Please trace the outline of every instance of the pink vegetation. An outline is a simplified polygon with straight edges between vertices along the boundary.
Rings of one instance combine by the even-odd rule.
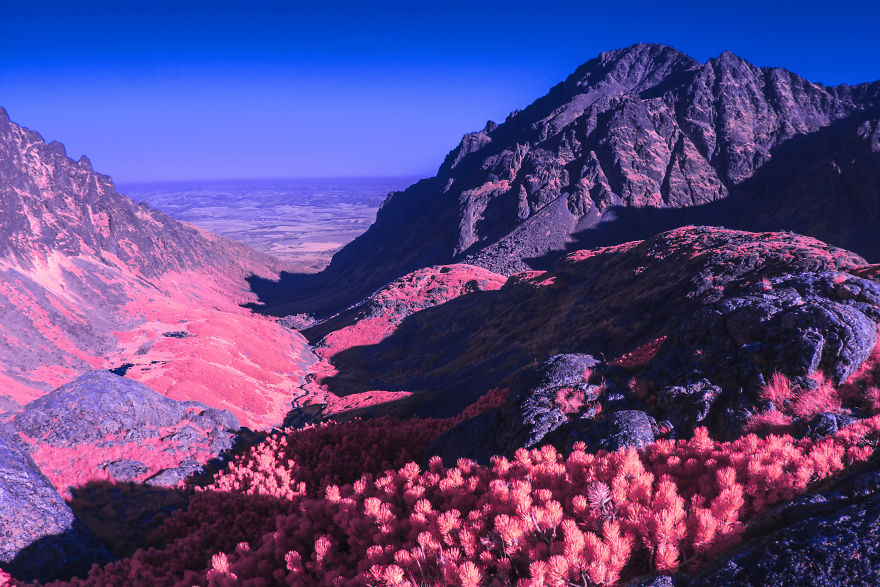
[[[396,421],[388,419],[331,424],[276,435],[244,456],[195,496],[189,509],[172,517],[159,532],[164,546],[92,571],[82,585],[137,583],[234,585],[254,580],[256,584],[361,585],[478,585],[613,584],[638,574],[689,569],[739,541],[750,518],[767,508],[804,492],[811,484],[840,472],[845,466],[868,459],[880,435],[880,416],[856,423],[823,440],[747,436],[731,443],[714,442],[702,428],[688,441],[661,440],[643,450],[588,454],[579,446],[565,459],[551,447],[518,451],[514,459],[497,458],[486,468],[463,459],[447,468],[436,457],[424,471],[415,462],[430,439],[449,425],[440,421]]]
[[[625,354],[609,363],[612,365],[617,365],[629,369],[647,365],[656,355],[667,338],[663,336],[647,343],[633,351]]]
[[[238,307],[239,294],[232,290],[224,291],[208,274],[191,274],[165,276],[160,283],[168,290],[169,296],[141,296],[129,302],[124,309],[125,314],[138,318],[139,325],[131,330],[115,332],[121,349],[112,356],[113,364],[133,363],[126,375],[173,399],[201,401],[211,406],[232,411],[243,425],[258,428],[270,427],[283,419],[303,380],[305,367],[311,355],[303,335],[283,327],[276,321]],[[184,333],[184,338],[164,336],[169,332]]]
[[[747,426],[747,431],[759,433],[786,433],[792,431],[791,424],[794,417],[807,420],[823,412],[841,412],[845,405],[865,410],[872,414],[880,414],[880,338],[877,344],[868,358],[861,366],[844,384],[836,387],[829,382],[822,373],[810,374],[816,389],[797,387],[786,377],[780,373],[774,373],[762,392],[762,399],[773,403],[773,409],[754,415]]]
[[[110,435],[98,443],[68,447],[56,447],[42,443],[33,450],[32,456],[42,472],[46,475],[59,492],[70,499],[70,488],[83,486],[90,482],[112,480],[104,468],[107,463],[128,458],[145,464],[148,469],[130,480],[134,482],[142,482],[164,469],[176,467],[184,460],[191,459],[203,465],[217,454],[207,446],[186,444],[169,439],[181,426],[158,429],[156,437],[124,443],[123,435]],[[195,427],[191,422],[184,425]],[[26,442],[34,441],[25,437]]]

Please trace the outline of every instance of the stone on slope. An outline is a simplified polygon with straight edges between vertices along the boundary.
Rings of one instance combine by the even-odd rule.
[[[103,564],[112,560],[111,554],[75,516],[63,499],[41,472],[13,431],[0,428],[0,567],[17,579],[28,581],[46,581],[84,575],[94,563]]]
[[[142,384],[106,371],[93,371],[25,405],[12,421],[14,427],[30,445],[33,456],[61,491],[69,486],[100,478],[102,472],[117,481],[143,481],[168,469],[175,470],[152,484],[166,484],[170,479],[183,480],[182,472],[196,469],[183,464],[193,460],[201,466],[232,447],[239,425],[234,416],[226,410],[217,410],[195,401],[179,402],[158,394]]]

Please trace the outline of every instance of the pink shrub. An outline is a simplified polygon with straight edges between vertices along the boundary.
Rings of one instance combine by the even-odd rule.
[[[880,385],[880,335],[878,341],[868,358],[860,367],[839,389],[842,396],[874,414],[880,412],[880,393],[878,389]]]
[[[565,414],[570,414],[578,412],[586,402],[586,397],[584,391],[576,388],[565,387],[558,390],[555,399],[556,406]]]
[[[481,585],[610,584],[649,571],[671,572],[692,567],[740,541],[746,523],[759,511],[804,492],[812,483],[838,473],[850,463],[867,459],[880,435],[880,416],[854,424],[823,440],[749,435],[730,443],[714,442],[702,428],[688,441],[661,440],[641,451],[587,454],[580,445],[565,459],[551,447],[518,451],[513,459],[497,458],[485,468],[464,459],[447,468],[435,457],[426,471],[411,460],[443,426],[436,421],[378,421],[329,424],[277,435],[245,455],[194,497],[188,510],[172,516],[159,533],[165,545],[95,570],[81,584],[133,583],[234,585],[238,583],[332,585]]]
[[[666,340],[665,335],[644,345],[629,353],[627,353],[612,361],[610,364],[624,367],[629,369],[644,366],[654,358]]]
[[[841,408],[841,398],[837,389],[827,381],[821,373],[817,373],[813,377],[817,384],[816,389],[809,389],[799,390],[791,406],[791,412],[795,415],[804,419],[808,419],[817,414],[824,412],[838,412]]]
[[[836,388],[819,372],[811,374],[810,378],[815,382],[815,389],[797,387],[783,374],[775,372],[761,393],[762,399],[773,403],[774,409],[769,411],[753,415],[746,427],[746,431],[762,434],[779,434],[792,432],[791,423],[794,417],[808,420],[821,412],[839,412],[842,408],[842,397],[846,396],[845,387]]]
[[[791,383],[787,377],[779,372],[775,372],[771,377],[770,382],[762,389],[761,396],[764,400],[774,403],[778,409],[782,408],[786,402],[790,400],[792,395],[792,390]]]

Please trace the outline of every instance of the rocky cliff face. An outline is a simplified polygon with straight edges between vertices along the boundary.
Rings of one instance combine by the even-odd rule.
[[[201,400],[214,407],[233,409],[244,424],[257,425],[280,423],[290,405],[288,397],[297,386],[299,369],[311,359],[304,337],[240,308],[238,304],[251,299],[244,277],[255,274],[270,278],[282,267],[278,261],[247,247],[187,225],[118,194],[109,177],[94,172],[87,158],[71,161],[60,143],[46,143],[39,135],[10,121],[6,112],[0,108],[0,376],[3,411],[11,413],[38,396],[92,369],[117,369],[178,400]]]
[[[489,122],[483,130],[466,135],[442,164],[436,176],[387,197],[372,228],[336,255],[324,275],[313,280],[290,281],[291,292],[270,292],[266,300],[282,313],[289,310],[314,311],[348,303],[403,273],[430,264],[464,261],[506,274],[542,266],[559,251],[619,243],[687,224],[711,224],[750,230],[792,229],[859,252],[870,259],[880,258],[880,243],[871,237],[880,225],[880,143],[877,132],[880,115],[880,83],[825,88],[780,68],[759,68],[728,52],[703,64],[668,46],[639,45],[603,54],[579,67],[570,77],[522,111],[513,112],[501,125]]]
[[[265,274],[280,266],[278,261],[239,244],[177,221],[143,204],[139,205],[117,193],[110,178],[94,171],[85,155],[77,162],[67,157],[64,146],[58,142],[46,143],[39,134],[12,123],[4,109],[0,108],[0,257],[8,261],[14,260],[24,267],[32,266],[56,254],[72,257],[97,258],[106,265],[122,265],[145,278],[156,277],[171,271],[211,268],[220,271],[236,271],[243,277],[257,270]]]

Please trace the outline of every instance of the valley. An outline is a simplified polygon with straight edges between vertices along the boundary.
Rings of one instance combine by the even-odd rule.
[[[727,51],[703,62],[666,45],[640,44],[600,53],[526,107],[465,136],[427,179],[272,180],[123,186],[0,112],[0,585],[256,585],[538,587],[875,584],[880,567],[880,485],[880,82],[827,87],[780,68],[759,67]]]
[[[329,264],[332,254],[366,230],[374,220],[376,210],[389,192],[402,189],[415,182],[416,178],[402,177],[398,178],[346,178],[257,180],[122,184],[118,190],[138,202],[142,202],[177,219],[243,243],[288,263],[291,271],[299,273],[311,273],[319,271]]]

